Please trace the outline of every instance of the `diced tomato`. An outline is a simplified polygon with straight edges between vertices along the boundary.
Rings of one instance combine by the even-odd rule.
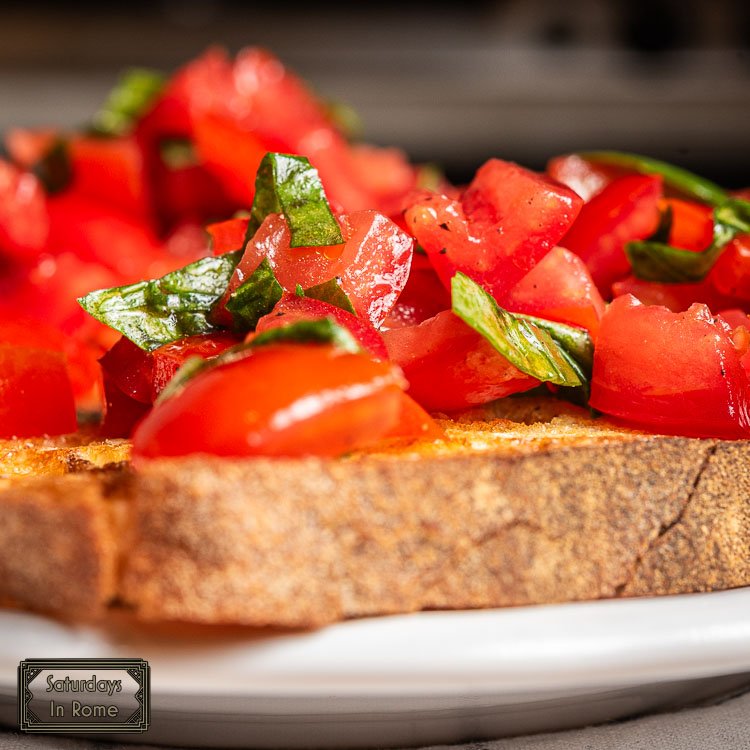
[[[346,241],[341,257],[346,265],[340,276],[341,287],[348,295],[357,313],[362,317],[368,318],[376,328],[381,325],[396,302],[408,279],[414,247],[414,240],[389,219],[376,211],[360,211],[344,215],[342,219]]]
[[[750,438],[750,383],[740,360],[740,356],[724,326],[717,323],[705,305],[694,305],[685,313],[673,313],[663,307],[642,305],[631,296],[622,296],[613,301],[603,317],[595,351],[590,405],[594,408],[632,424],[666,433],[701,437]]]
[[[239,249],[243,248],[245,244],[245,237],[248,229],[249,219],[239,218],[216,223],[210,224],[205,228],[211,238],[212,246],[212,250],[215,255],[219,255]]]
[[[450,295],[440,280],[426,256],[415,253],[412,260],[412,265],[407,282],[394,307],[389,314],[384,323],[386,329],[417,325],[441,312],[450,308],[451,304]]]
[[[343,246],[290,248],[290,235],[284,216],[273,214],[268,216],[250,241],[230,283],[229,294],[251,275],[264,258],[268,259],[279,282],[286,291],[294,292],[298,283],[306,289],[337,277],[359,316],[369,319],[374,326],[379,327],[396,301],[407,281],[413,250],[413,240],[385,216],[374,211],[362,211],[342,216],[340,222],[345,242]]]
[[[3,315],[14,315],[6,319],[0,318],[0,344],[43,349],[62,352],[64,348],[65,338],[63,334],[53,326],[48,325],[41,321],[19,315],[10,309],[7,313],[3,310]]]
[[[21,170],[7,162],[0,160],[0,258],[4,255],[25,261],[33,261],[43,249],[48,238],[50,221],[44,191],[40,183],[33,174]]]
[[[147,226],[103,205],[71,191],[65,192],[48,198],[50,218],[49,252],[56,254],[70,251],[83,261],[99,263],[117,273],[123,284],[160,276],[184,264],[181,260],[170,256]]]
[[[740,235],[725,248],[712,269],[708,277],[718,291],[722,294],[750,301],[750,235]]]
[[[709,206],[691,201],[674,198],[668,198],[661,202],[660,207],[662,211],[667,208],[671,209],[672,221],[669,236],[669,244],[680,248],[698,252],[704,250],[713,242],[713,211]]]
[[[21,278],[9,278],[0,296],[0,314],[5,318],[17,316],[19,310],[23,311],[23,318],[34,322],[33,328],[50,326],[60,333],[78,406],[84,409],[99,409],[99,369],[97,360],[116,339],[118,334],[85,313],[75,299],[95,289],[117,285],[118,278],[111,271],[97,264],[82,262],[71,253],[64,253],[59,256],[41,256],[39,263]]]
[[[631,294],[645,305],[660,305],[668,308],[673,312],[684,312],[694,303],[706,304],[711,310],[741,305],[741,300],[734,296],[721,294],[716,288],[712,280],[713,272],[705,280],[695,283],[685,283],[679,284],[652,282],[639,279],[631,275],[613,284],[613,293],[615,297],[627,294]]]
[[[390,217],[400,214],[403,210],[402,199],[417,187],[417,170],[411,165],[403,152],[394,148],[379,148],[364,144],[355,144],[350,148],[349,159],[355,179],[372,198],[369,208],[376,208]]]
[[[100,360],[101,366],[108,380],[115,385],[127,396],[145,404],[151,404],[188,358],[197,356],[206,359],[213,357],[230,347],[238,343],[238,339],[229,333],[223,332],[189,337],[165,345],[151,352],[146,352],[123,336]]]
[[[548,162],[546,172],[553,179],[567,186],[576,192],[584,201],[588,202],[613,180],[624,175],[627,171],[620,168],[595,163],[587,160],[575,154],[569,154],[555,157]]]
[[[230,196],[244,206],[249,206],[253,196],[255,171],[266,151],[275,151],[305,155],[318,170],[329,198],[349,211],[377,209],[388,214],[394,212],[415,181],[414,172],[397,151],[352,148],[331,121],[327,110],[297,77],[287,70],[279,60],[262,49],[241,50],[233,64],[221,51],[212,50],[177,74],[145,125],[145,130],[165,132],[166,124],[193,137],[202,160],[219,179]]]
[[[401,374],[387,362],[376,362],[364,355],[347,353],[330,346],[284,344],[259,348],[243,359],[199,374],[177,395],[157,405],[138,427],[133,437],[133,451],[136,459],[203,453],[225,456],[263,455],[272,456],[337,455],[372,444],[387,435],[399,422],[402,406]]]
[[[750,329],[750,318],[745,311],[738,308],[733,308],[729,309],[723,310],[716,315],[719,317],[732,329],[742,326]]]
[[[163,163],[160,156],[155,156],[151,165],[151,177],[154,187],[154,209],[162,230],[170,231],[177,225],[187,222],[201,224],[231,215],[245,205],[227,196],[220,180],[202,164],[191,164],[184,166],[172,167]]]
[[[99,435],[104,438],[129,438],[137,425],[151,409],[151,404],[144,403],[125,394],[105,373],[103,380],[104,406],[103,418],[99,428]]]
[[[74,432],[77,427],[73,393],[66,369],[64,355],[57,351],[0,343],[0,438],[21,438],[45,435],[56,435]]]
[[[431,417],[415,400],[405,393],[401,393],[401,407],[398,421],[394,427],[383,436],[382,440],[411,440],[418,438],[432,440],[444,437],[444,432]]]
[[[629,273],[630,265],[624,250],[625,242],[644,239],[655,232],[659,219],[658,205],[662,194],[662,179],[657,176],[628,175],[614,180],[586,204],[570,230],[561,241],[561,245],[579,255],[587,265],[594,281],[605,298],[609,298],[612,284]]]
[[[407,224],[425,250],[446,287],[456,271],[462,271],[483,286],[502,304],[508,291],[546,255],[571,226],[583,203],[579,196],[568,188],[512,163],[492,159],[482,166],[459,203],[446,197],[434,194],[416,201],[406,212]]]
[[[429,411],[455,411],[469,406],[481,404],[535,387],[539,381],[520,372],[495,350],[483,337],[468,326],[450,311],[444,311],[416,326],[393,329],[385,332],[384,337],[391,359],[401,367],[409,383],[408,394]]]
[[[254,192],[254,178],[263,157],[269,151],[274,150],[269,142],[262,140],[252,132],[243,129],[231,120],[210,112],[194,114],[193,127],[196,147],[202,161],[210,171],[214,173],[228,195],[242,206],[249,207],[252,203]]]
[[[192,133],[192,109],[209,109],[214,106],[226,106],[233,96],[234,87],[231,63],[225,51],[217,47],[212,47],[179,70],[168,83],[163,92],[151,109],[139,122],[137,128],[139,138],[152,143],[163,137],[189,137]]]
[[[511,311],[529,314],[550,320],[571,324],[585,328],[596,338],[600,321],[605,309],[605,304],[583,261],[573,253],[560,247],[555,247],[509,292],[507,306]]]
[[[129,136],[105,138],[77,135],[68,139],[67,144],[73,178],[72,189],[81,195],[111,207],[127,216],[148,224],[153,221],[149,188],[143,154],[135,137]]]
[[[329,317],[350,331],[354,337],[373,358],[381,360],[389,359],[383,338],[368,320],[354,315],[335,306],[319,300],[286,293],[270,313],[259,320],[255,332],[247,336],[250,341],[255,334],[302,320],[314,320]]]
[[[51,128],[44,128],[32,129],[15,127],[8,130],[5,134],[4,144],[11,159],[15,165],[25,170],[31,170],[49,151],[59,137],[58,131]]]

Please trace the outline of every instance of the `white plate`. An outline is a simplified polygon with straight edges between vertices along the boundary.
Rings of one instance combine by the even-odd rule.
[[[352,621],[313,632],[276,633],[234,628],[169,627],[145,628],[120,617],[99,627],[67,625],[48,618],[7,610],[0,610],[0,722],[15,723],[16,666],[24,658],[140,657],[151,662],[152,726],[146,735],[121,736],[130,741],[234,747],[386,746],[454,742],[582,725],[698,700],[750,683],[750,588],[726,592],[649,599],[604,601],[500,610],[425,613]]]

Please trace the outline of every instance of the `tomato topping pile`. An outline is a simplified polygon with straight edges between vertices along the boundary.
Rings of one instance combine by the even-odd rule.
[[[543,174],[499,158],[489,158],[464,188],[410,162],[400,150],[351,143],[343,120],[278,60],[265,50],[245,49],[234,58],[212,48],[169,78],[147,70],[133,70],[123,77],[84,132],[14,128],[5,134],[0,162],[0,437],[23,437],[76,431],[76,410],[101,413],[101,435],[133,438],[136,459],[204,453],[226,456],[334,456],[395,441],[436,440],[443,434],[431,414],[448,414],[530,390],[573,401],[632,427],[675,435],[737,439],[750,437],[750,205],[747,192],[733,193],[673,165],[633,154],[594,152],[556,156]]]

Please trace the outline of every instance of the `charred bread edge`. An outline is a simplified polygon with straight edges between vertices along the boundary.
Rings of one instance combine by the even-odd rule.
[[[5,521],[0,528],[0,600],[14,600],[23,606],[81,618],[103,614],[114,600],[128,604],[141,619],[309,627],[350,617],[431,609],[476,608],[726,589],[750,584],[750,444],[647,436],[636,439],[512,454],[502,452],[420,458],[396,455],[364,457],[349,460],[287,459],[232,460],[202,457],[152,461],[136,473],[109,472],[23,480],[0,492]]]

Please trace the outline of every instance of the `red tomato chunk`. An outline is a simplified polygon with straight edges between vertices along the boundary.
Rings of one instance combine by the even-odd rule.
[[[57,435],[74,432],[77,426],[73,394],[63,355],[56,351],[11,345],[2,343],[0,347],[0,438],[21,438],[45,435]]]
[[[616,298],[603,317],[595,352],[591,397],[591,407],[635,425],[670,434],[702,437],[733,438],[750,438],[749,381],[727,326],[715,321],[707,307],[696,304],[684,313],[673,313],[661,306],[643,306],[631,295]]]
[[[402,378],[397,368],[386,362],[376,362],[364,355],[347,353],[329,346],[283,344],[259,348],[243,359],[197,375],[180,394],[157,405],[136,430],[133,440],[135,458],[206,453],[224,456],[264,455],[269,456],[337,455],[369,445],[386,437],[399,425],[403,405]]]

